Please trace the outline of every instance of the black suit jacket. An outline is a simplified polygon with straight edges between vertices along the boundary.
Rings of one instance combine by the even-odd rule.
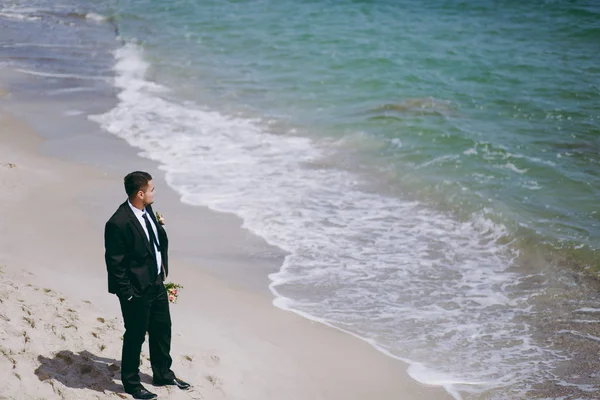
[[[104,235],[105,245],[105,259],[108,275],[108,291],[126,299],[132,296],[139,297],[149,286],[157,280],[157,271],[155,257],[152,251],[151,245],[140,223],[131,209],[126,200],[116,211],[106,223]],[[161,273],[163,281],[168,274],[168,238],[165,230],[156,220],[152,207],[148,205],[146,209],[157,229],[161,250],[162,266]]]

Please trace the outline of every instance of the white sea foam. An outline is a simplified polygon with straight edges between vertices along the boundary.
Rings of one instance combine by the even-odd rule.
[[[25,21],[37,21],[41,19],[39,16],[33,15],[36,10],[31,8],[21,7],[14,5],[7,5],[3,7],[0,4],[0,17],[16,20]]]
[[[58,95],[70,93],[88,92],[92,92],[97,90],[97,88],[93,87],[78,86],[78,87],[63,88],[59,89],[50,90],[46,93],[49,95]]]
[[[34,16],[30,16],[22,13],[8,12],[4,11],[0,11],[0,17],[4,17],[6,18],[19,20],[26,21],[36,21],[42,19]]]
[[[552,161],[548,160],[544,160],[538,157],[527,156],[522,154],[510,154],[509,156],[513,158],[521,159],[525,159],[529,161],[530,162],[542,165],[546,165],[551,167],[555,167],[556,163]]]
[[[88,13],[85,15],[86,19],[96,22],[103,22],[107,20],[108,19],[104,16],[96,13]]]
[[[529,313],[528,297],[512,292],[520,277],[508,271],[514,256],[505,240],[505,228],[492,222],[483,212],[463,222],[415,201],[408,201],[361,190],[361,183],[356,176],[323,160],[332,149],[303,137],[268,133],[268,124],[256,119],[229,116],[188,103],[182,104],[165,97],[167,89],[144,79],[148,67],[138,47],[128,44],[116,52],[116,86],[120,90],[118,105],[106,114],[90,117],[104,128],[142,150],[142,155],[159,162],[169,184],[181,194],[183,202],[238,214],[248,228],[289,253],[280,271],[270,276],[275,305],[358,336],[386,354],[409,361],[411,376],[421,381],[443,386],[458,399],[460,390],[470,392],[492,387],[519,385],[520,390],[533,383],[551,364],[552,354],[535,344],[526,325],[516,319]],[[451,156],[430,161],[440,163],[459,156]]]
[[[104,81],[109,82],[110,80],[109,78],[100,76],[89,76],[73,74],[53,73],[37,71],[20,68],[16,68],[15,70],[26,74],[36,76],[48,78],[59,78],[68,79],[85,80]]]
[[[19,47],[30,47],[53,48],[68,48],[72,49],[75,48],[86,49],[90,49],[90,46],[83,45],[67,44],[40,43],[35,43],[27,42],[25,43],[4,43],[0,44],[0,47],[8,47],[12,48]]]
[[[583,323],[587,324],[588,323],[592,324],[596,324],[600,323],[600,320],[585,320],[577,319],[573,319],[568,322],[575,323]]]
[[[582,333],[572,330],[561,330],[556,332],[558,334],[568,334],[580,337],[594,341],[600,342],[600,337],[595,336],[593,335]]]
[[[527,172],[529,170],[527,169],[520,169],[517,167],[512,163],[505,163],[503,167],[519,174],[523,174]]]
[[[78,116],[84,114],[84,112],[80,110],[66,110],[63,114],[70,117],[73,116]]]
[[[581,308],[576,310],[575,311],[575,312],[579,312],[594,313],[600,313],[600,308]]]
[[[443,155],[421,164],[415,167],[416,169],[420,169],[429,166],[433,164],[438,164],[443,163],[449,160],[455,160],[459,158],[459,156],[457,155]]]
[[[570,383],[562,380],[556,382],[556,385],[566,387],[574,387],[584,392],[592,393],[597,392],[597,388],[595,385],[585,384],[576,384]]]
[[[458,387],[472,386],[489,387],[493,387],[493,384],[489,382],[485,382],[469,381],[454,377],[447,373],[437,371],[420,363],[412,363],[407,370],[408,374],[415,380],[427,385],[438,386],[444,387],[455,399],[459,400],[463,399],[459,392],[454,388]]]
[[[403,145],[402,141],[398,138],[394,138],[389,142],[397,148],[402,148],[403,146]]]
[[[20,5],[19,2],[13,2],[12,4],[8,2],[4,2],[4,4],[0,4],[0,17],[16,20],[25,21],[38,21],[42,19],[39,15],[39,10],[34,7],[28,7]]]
[[[542,189],[542,188],[537,181],[533,180],[529,180],[529,181],[524,182],[520,185],[523,187],[530,190],[538,190]]]
[[[552,161],[517,153],[512,153],[504,146],[500,144],[487,142],[477,142],[475,146],[464,151],[463,152],[464,155],[479,155],[484,159],[493,163],[496,162],[501,162],[501,164],[494,164],[498,167],[505,168],[519,174],[525,174],[529,169],[527,168],[521,168],[517,167],[517,164],[521,165],[525,163],[539,165],[537,166],[555,167],[556,163]]]

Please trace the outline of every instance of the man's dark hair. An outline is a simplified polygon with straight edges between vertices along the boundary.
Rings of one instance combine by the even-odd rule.
[[[148,181],[152,180],[152,176],[149,173],[141,171],[134,171],[125,176],[124,180],[124,184],[125,190],[129,198],[133,197],[141,190],[145,190],[148,185]]]

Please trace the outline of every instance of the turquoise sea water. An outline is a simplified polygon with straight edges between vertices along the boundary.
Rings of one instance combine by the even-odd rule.
[[[593,318],[600,308],[596,285],[579,272],[600,270],[600,218],[597,205],[600,189],[600,4],[592,1],[342,1],[226,1],[92,0],[49,2],[14,1],[3,9],[4,17],[37,16],[44,22],[44,10],[59,10],[66,20],[78,15],[80,27],[106,25],[121,41],[113,57],[114,70],[94,72],[113,80],[119,102],[111,112],[90,118],[161,163],[170,184],[182,194],[182,201],[240,214],[247,227],[290,253],[280,272],[271,276],[275,304],[356,334],[386,353],[412,363],[409,371],[416,380],[444,386],[458,398],[556,398],[571,395],[594,398],[598,363],[585,355],[598,351],[600,321]],[[65,73],[54,64],[54,73]]]
[[[115,20],[124,38],[140,40],[152,65],[152,76],[187,98],[215,107],[246,107],[249,114],[273,119],[301,130],[303,134],[330,140],[356,140],[352,146],[365,146],[350,167],[369,169],[367,173],[408,194],[463,216],[489,208],[493,218],[505,223],[517,237],[531,236],[554,247],[587,247],[595,254],[585,261],[597,266],[597,239],[600,235],[596,203],[600,185],[598,163],[600,112],[599,70],[600,8],[593,2],[453,2],[353,1],[297,2],[288,1],[204,2],[119,1],[114,4]]]

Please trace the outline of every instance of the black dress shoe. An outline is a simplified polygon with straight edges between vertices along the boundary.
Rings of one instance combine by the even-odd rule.
[[[177,378],[173,378],[175,379],[167,380],[153,380],[153,385],[156,386],[168,386],[172,385],[177,387],[182,390],[186,390],[190,388],[191,386],[190,384]]]
[[[135,392],[130,393],[134,399],[156,399],[157,395],[146,390],[147,389],[142,389]]]

